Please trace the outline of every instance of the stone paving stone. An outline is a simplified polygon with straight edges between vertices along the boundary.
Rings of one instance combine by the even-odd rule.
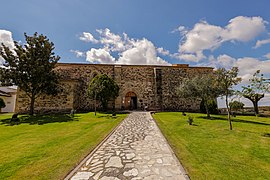
[[[129,180],[134,179],[151,179],[155,180],[162,179],[188,179],[188,178],[181,165],[171,150],[163,135],[162,135],[155,122],[152,118],[149,112],[132,112],[121,124],[107,140],[94,151],[90,157],[88,157],[80,167],[75,168],[78,172],[73,172],[73,176],[69,179],[76,179],[85,180],[90,179],[112,180],[125,179]]]
[[[73,180],[77,180],[88,179],[92,176],[93,176],[94,173],[88,172],[78,172],[70,179]]]

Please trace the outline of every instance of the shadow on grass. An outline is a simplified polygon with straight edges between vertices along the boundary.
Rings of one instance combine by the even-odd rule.
[[[270,133],[263,133],[262,136],[270,138]]]
[[[128,114],[131,112],[127,111],[116,111],[116,114]],[[103,112],[105,111],[99,111],[99,113],[108,114],[112,114],[113,112],[114,111],[109,111]]]
[[[261,125],[265,125],[270,126],[270,124],[261,122],[253,121],[246,120],[240,119],[233,117],[232,116],[232,120],[231,118],[232,122],[234,122],[247,123]],[[226,118],[224,117],[211,117],[210,119],[204,116],[200,116],[197,118],[200,118],[208,120],[219,120],[228,121],[227,116]]]
[[[17,122],[13,122],[12,123],[11,118],[4,119],[0,121],[1,125],[15,125],[24,124],[37,125],[41,125],[51,123],[60,123],[72,121],[78,121],[76,117],[77,116],[71,117],[70,115],[64,114],[56,114],[52,115],[35,115],[33,116],[23,115],[19,117],[19,121]]]
[[[113,119],[117,118],[117,114],[129,114],[129,112],[122,111],[116,112],[115,116],[111,115],[114,113],[111,111],[104,112],[100,111],[98,112],[103,114],[102,115],[98,115],[95,117],[100,118],[104,118],[104,117]]]

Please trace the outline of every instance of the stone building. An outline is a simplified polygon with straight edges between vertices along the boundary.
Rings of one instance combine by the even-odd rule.
[[[0,87],[0,99],[1,97],[4,101],[6,106],[7,107],[0,109],[0,112],[13,112],[15,111],[15,107],[16,97],[17,87],[15,86],[7,86],[5,87]]]
[[[56,96],[52,96],[42,95],[38,97],[35,103],[35,110],[40,112],[53,111],[70,111],[71,109],[75,109],[79,111],[88,111],[94,109],[94,101],[87,96],[87,90],[90,80],[98,74],[106,74],[114,79],[120,88],[119,95],[115,101],[115,106],[118,110],[122,109],[123,110],[133,109],[142,110],[146,105],[150,111],[151,110],[189,111],[194,111],[199,110],[200,100],[179,98],[176,93],[176,89],[180,84],[183,78],[191,77],[205,73],[209,73],[213,71],[213,68],[207,67],[191,67],[187,64],[176,64],[171,66],[151,65],[116,65],[94,64],[81,64],[59,63],[56,68],[61,74],[61,78],[62,92]],[[22,113],[28,111],[29,101],[23,91],[18,90],[16,104],[16,112]],[[112,107],[111,103],[108,107]]]

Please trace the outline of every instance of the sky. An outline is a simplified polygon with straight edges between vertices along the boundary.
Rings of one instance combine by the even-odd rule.
[[[31,36],[34,32],[45,35],[55,44],[55,53],[61,57],[60,62],[71,63],[146,64],[160,64],[164,65],[177,64],[190,64],[190,66],[210,66],[216,68],[222,67],[229,68],[235,66],[239,67],[239,75],[243,80],[242,84],[246,84],[254,72],[259,69],[268,77],[270,70],[270,0],[191,0],[187,1],[179,0],[91,0],[49,0],[45,1],[37,0],[2,0],[0,15],[0,42],[12,48],[14,47],[13,40],[24,43],[24,32]],[[270,94],[261,101],[259,105],[270,105]],[[251,105],[248,101],[243,100],[246,104]]]

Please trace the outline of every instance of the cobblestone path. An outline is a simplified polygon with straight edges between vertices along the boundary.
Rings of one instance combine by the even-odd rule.
[[[134,180],[145,179],[151,179],[155,180],[160,179],[188,179],[188,176],[184,172],[182,167],[170,148],[167,142],[156,125],[149,112],[133,112],[128,116],[107,140],[90,155],[69,175],[65,178],[74,180],[85,179],[115,180],[122,179],[130,179]]]

